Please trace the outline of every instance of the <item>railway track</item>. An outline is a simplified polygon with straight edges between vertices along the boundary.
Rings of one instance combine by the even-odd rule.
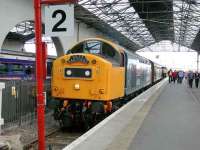
[[[75,131],[77,132],[73,131],[68,132],[70,131],[68,131],[56,130],[52,132],[46,136],[46,149],[49,150],[60,150],[68,145],[83,134],[83,132]],[[36,140],[34,141],[33,141],[29,144],[24,147],[24,150],[37,150],[38,145],[38,141]]]

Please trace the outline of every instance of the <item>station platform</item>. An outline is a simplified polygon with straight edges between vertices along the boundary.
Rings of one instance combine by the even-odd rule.
[[[174,84],[172,83],[167,85],[145,119],[141,127],[130,145],[129,150],[200,150],[200,144],[199,140],[200,138],[200,121],[199,117],[200,115],[200,90],[194,88],[192,89],[187,87],[187,84]]]
[[[103,150],[199,150],[200,146],[199,138],[200,140],[200,89],[193,88],[189,88],[186,81],[182,84],[173,83],[169,84],[166,79],[164,80],[137,97],[132,101],[106,119],[75,141],[65,148],[65,150],[84,150],[88,149]]]

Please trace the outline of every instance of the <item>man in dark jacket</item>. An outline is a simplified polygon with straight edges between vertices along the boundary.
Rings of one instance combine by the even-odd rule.
[[[193,84],[194,75],[192,71],[189,71],[188,76],[188,80],[190,88],[192,88]]]
[[[195,84],[196,88],[198,88],[200,75],[198,72],[195,72],[194,74]]]

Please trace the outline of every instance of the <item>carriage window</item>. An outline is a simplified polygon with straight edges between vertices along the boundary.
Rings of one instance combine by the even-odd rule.
[[[29,75],[33,74],[33,67],[31,66],[25,66],[25,72],[28,76]]]
[[[7,74],[8,70],[8,64],[5,64],[1,63],[0,66],[0,74]]]
[[[23,65],[19,64],[13,64],[11,68],[12,68],[12,72],[19,73],[23,73],[24,72],[23,69]]]

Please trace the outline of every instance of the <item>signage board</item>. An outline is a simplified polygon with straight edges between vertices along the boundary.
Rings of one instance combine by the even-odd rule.
[[[45,36],[49,36],[53,37],[58,36],[73,36],[74,34],[74,5],[72,4],[68,4],[66,5],[49,5],[45,6]]]

